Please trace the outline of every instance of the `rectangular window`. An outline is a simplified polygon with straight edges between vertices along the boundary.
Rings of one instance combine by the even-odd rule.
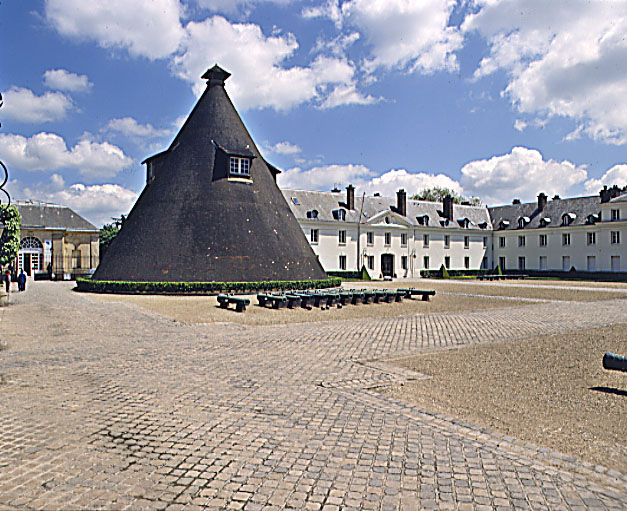
[[[594,232],[588,232],[587,235],[587,244],[590,245],[595,245],[596,243],[596,233]]]
[[[445,261],[444,261],[446,269],[450,269],[450,256],[445,256]]]
[[[542,247],[546,247],[547,245],[547,236],[546,234],[543,234],[539,235],[539,246]]]
[[[429,269],[429,256],[424,256],[423,259],[423,265],[424,269]]]
[[[570,260],[570,256],[563,256],[562,259],[562,270],[565,271],[569,271],[571,267]]]
[[[526,264],[524,256],[520,256],[519,258],[518,256],[518,269],[524,272]]]
[[[450,248],[450,237],[449,235],[445,235],[444,238],[444,248]]]
[[[386,246],[390,246],[391,244],[391,234],[390,232],[386,232],[385,235],[385,244]]]
[[[468,249],[470,244],[470,240],[469,236],[464,236],[464,248],[467,249]]]
[[[620,258],[620,256],[611,256],[611,271],[620,271],[621,267]]]
[[[590,271],[595,271],[596,269],[596,257],[594,256],[587,256],[587,270]]]
[[[499,259],[499,267],[502,269],[500,270],[505,270],[506,268],[506,257],[500,256]]]
[[[500,236],[502,237],[499,237],[499,247],[501,248],[505,248],[506,244],[506,238],[504,236]]]
[[[611,221],[617,221],[620,219],[619,210],[620,209],[611,209],[611,217],[610,215]]]
[[[407,270],[408,266],[407,261],[407,256],[401,256],[401,269],[406,270]]]
[[[464,258],[464,265],[465,269],[469,269],[470,267],[470,257],[466,256]]]
[[[344,255],[340,255],[339,258],[339,264],[340,270],[346,270],[346,256]]]
[[[311,229],[310,236],[310,240],[311,244],[317,244],[319,239],[319,230],[317,229]]]
[[[482,269],[488,269],[488,259],[485,255],[482,259],[481,268]]]
[[[562,245],[565,246],[569,246],[570,244],[570,233],[563,233],[562,236]]]
[[[367,232],[367,245],[369,246],[373,246],[374,244],[374,232],[369,232],[371,231]]]
[[[367,256],[367,259],[368,269],[373,270],[374,270],[375,257],[373,256]]]
[[[487,248],[488,244],[488,238],[489,237],[485,236],[483,238],[483,248]]]
[[[402,247],[406,247],[407,245],[407,234],[405,233],[401,233],[401,245]]]
[[[338,241],[339,245],[345,245],[346,243],[346,231],[344,230],[339,230],[338,235]]]
[[[539,259],[539,269],[542,270],[546,270],[547,268],[547,256],[540,256]]]
[[[525,236],[518,236],[518,246],[521,247],[525,247],[526,245],[526,240]]]
[[[620,244],[620,231],[611,231],[611,244]]]
[[[429,236],[428,234],[424,234],[423,237],[423,247],[428,248],[429,246]]]
[[[250,176],[250,159],[246,158],[234,157],[230,157],[230,175],[238,175],[248,177]]]

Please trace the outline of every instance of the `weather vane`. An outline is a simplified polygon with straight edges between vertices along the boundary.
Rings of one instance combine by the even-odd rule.
[[[10,205],[11,201],[9,193],[4,189],[4,187],[8,181],[8,170],[4,163],[0,159],[0,165],[4,174],[4,176],[0,185],[0,190],[6,195],[7,201],[7,205]],[[3,105],[3,100],[0,92],[0,109]],[[2,198],[0,198],[0,205],[2,202]],[[2,177],[0,174],[0,180]],[[1,128],[1,123],[0,126]]]

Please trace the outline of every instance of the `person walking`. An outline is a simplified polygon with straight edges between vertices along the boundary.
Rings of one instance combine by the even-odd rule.
[[[6,293],[9,294],[10,290],[11,278],[11,273],[9,269],[8,268],[5,272],[4,278],[5,284]]]
[[[26,283],[27,277],[23,269],[21,269],[20,274],[19,274],[17,279],[18,285],[18,289],[20,292],[25,290]]]

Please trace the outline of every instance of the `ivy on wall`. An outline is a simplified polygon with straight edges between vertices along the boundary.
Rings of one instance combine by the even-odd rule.
[[[20,233],[21,217],[17,207],[13,205],[0,205],[0,222],[3,226],[3,230],[0,239],[0,265],[5,265],[12,262],[17,257],[20,246]]]

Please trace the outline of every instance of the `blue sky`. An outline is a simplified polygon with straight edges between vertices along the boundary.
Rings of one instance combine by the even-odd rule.
[[[627,185],[627,1],[539,0],[164,0],[39,0],[24,2],[0,2],[0,89],[5,103],[0,110],[0,158],[10,170],[9,190],[13,199],[33,199],[69,205],[97,225],[130,210],[145,181],[142,159],[166,148],[205,87],[201,74],[215,62],[232,73],[226,88],[263,155],[284,171],[279,182],[282,187],[326,190],[351,183],[361,192],[391,195],[401,187],[411,194],[430,186],[448,186],[467,196],[479,196],[488,206],[508,203],[515,198],[531,202],[539,192],[564,196],[596,194],[603,185]]]

